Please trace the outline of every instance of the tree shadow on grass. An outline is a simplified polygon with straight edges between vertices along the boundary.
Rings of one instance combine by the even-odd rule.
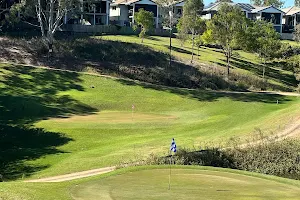
[[[25,162],[34,160],[47,155],[64,153],[66,153],[55,148],[62,145],[63,145],[73,140],[59,133],[48,132],[43,129],[39,128],[32,128],[24,126],[12,126],[4,125],[0,124],[0,171],[4,178],[4,180],[12,180],[29,176],[37,171],[50,167],[46,165],[30,165]]]
[[[228,92],[203,90],[189,89],[177,88],[151,84],[139,82],[129,80],[119,79],[118,81],[126,85],[136,85],[141,86],[148,89],[152,89],[171,93],[182,96],[182,97],[194,99],[201,101],[205,101],[210,102],[216,101],[221,98],[228,98],[234,101],[251,102],[256,102],[272,104],[283,104],[287,103],[292,100],[287,97],[282,95],[276,94],[269,94],[256,92]]]
[[[265,75],[267,79],[276,80],[274,81],[280,82],[288,86],[292,86],[293,87],[297,86],[297,82],[294,75],[291,73],[292,74],[288,74],[282,73],[280,69],[278,69],[279,66],[284,64],[285,63],[281,63],[271,62],[272,63],[267,63],[266,69],[266,73]],[[246,70],[251,72],[259,76],[262,76],[262,65],[253,63],[248,61],[243,60],[238,58],[233,57],[232,60],[232,65],[238,68]]]
[[[57,117],[68,116],[74,114],[90,114],[97,110],[74,99],[67,95],[63,95],[58,93],[73,90],[82,91],[84,90],[80,83],[82,81],[77,73],[52,71],[14,65],[8,65],[0,68],[0,138],[0,174],[3,174],[5,180],[11,180],[27,176],[35,172],[50,167],[45,165],[28,165],[26,161],[31,161],[50,154],[54,154],[65,153],[56,148],[73,140],[60,133],[51,132],[41,129],[37,129],[32,126],[35,122],[52,117]]]

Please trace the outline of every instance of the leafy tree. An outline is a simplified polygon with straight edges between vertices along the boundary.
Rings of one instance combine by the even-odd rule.
[[[174,12],[174,6],[180,1],[176,0],[157,0],[156,3],[161,6],[160,7],[161,18],[163,26],[168,28],[170,30],[169,41],[169,52],[170,50],[169,57],[169,66],[171,69],[172,61],[172,41],[173,29],[175,25],[178,20],[179,16],[175,15]]]
[[[63,23],[63,18],[66,14],[70,15],[79,10],[80,4],[81,6],[80,0],[20,0],[20,3],[16,4],[15,6],[18,10],[24,16],[32,16],[37,18],[38,22],[42,35],[43,40],[48,47],[50,54],[53,50],[54,36],[56,32]]]
[[[300,7],[300,0],[295,0],[294,3],[294,4],[296,7]]]
[[[224,2],[221,6],[217,14],[213,16],[212,20],[207,24],[207,30],[205,34],[206,37],[204,41],[210,40],[221,46],[226,57],[227,61],[227,78],[229,78],[230,70],[230,62],[233,52],[234,48],[243,36],[244,30],[247,25],[247,21],[245,17],[240,8],[236,6],[232,6]]]
[[[260,57],[262,65],[262,74],[263,78],[265,78],[265,74],[266,62],[270,60],[276,56],[276,50],[280,48],[281,44],[280,39],[280,35],[275,30],[272,24],[264,21],[263,20],[259,20],[259,21],[252,22],[252,25],[247,28],[244,38],[243,46],[245,50],[256,53]]]
[[[251,0],[252,3],[257,6],[268,6],[272,5],[276,7],[280,8],[284,5],[284,1],[278,0]]]
[[[300,81],[300,55],[295,55],[291,57],[288,60],[289,65],[293,68],[294,72],[294,74],[297,80]],[[297,92],[299,92],[300,94],[300,82],[298,85]]]
[[[144,38],[146,34],[149,30],[153,29],[154,24],[153,19],[154,17],[152,12],[146,11],[144,9],[140,9],[135,15],[135,20],[137,24],[141,26],[141,31],[139,35],[139,36],[142,40],[142,44],[144,39]]]
[[[193,62],[194,52],[195,36],[204,32],[204,22],[201,18],[201,15],[204,5],[202,0],[187,0],[184,5],[181,26],[179,31],[183,33],[191,33],[192,35],[192,57],[191,62]]]
[[[184,20],[183,22],[184,18],[180,18],[176,26],[177,30],[178,30],[178,34],[177,37],[180,41],[181,46],[184,46],[184,44],[188,39],[188,34],[187,30],[183,27]]]
[[[295,28],[294,36],[295,42],[296,40],[299,44],[300,42],[300,24],[298,24]]]

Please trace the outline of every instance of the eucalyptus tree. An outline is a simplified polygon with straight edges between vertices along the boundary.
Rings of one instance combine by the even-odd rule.
[[[54,36],[57,31],[63,24],[63,19],[66,14],[70,15],[78,11],[79,13],[81,6],[80,0],[20,0],[20,2],[14,6],[17,7],[19,12],[24,16],[29,16],[36,17],[38,21],[38,25],[37,25],[40,29],[42,36],[43,40],[48,47],[50,53],[53,52],[53,48]]]
[[[170,32],[169,37],[169,66],[171,69],[172,61],[172,40],[173,30],[175,26],[176,23],[178,23],[178,19],[181,17],[178,14],[174,13],[175,8],[177,3],[181,2],[178,0],[157,0],[156,2],[160,7],[161,18],[163,27],[169,29]]]
[[[272,23],[267,22],[263,20],[259,20],[259,21],[252,22],[252,24],[251,25],[247,27],[244,37],[243,46],[245,50],[255,53],[258,55],[261,61],[262,67],[262,76],[265,81],[266,64],[266,61],[269,61],[276,56],[276,50],[280,49],[281,44],[280,39],[280,35],[275,30]]]
[[[217,14],[213,16],[212,20],[207,23],[207,28],[206,32],[204,36],[215,43],[221,46],[224,53],[226,57],[227,67],[227,77],[229,80],[230,68],[230,63],[234,48],[238,46],[239,42],[243,36],[245,30],[247,26],[247,20],[245,16],[241,10],[238,6],[233,6],[226,3],[223,3],[220,8]]]
[[[204,7],[203,0],[186,0],[183,9],[183,13],[180,29],[179,31],[182,33],[190,33],[192,38],[192,54],[191,63],[193,63],[194,54],[195,36],[203,33],[205,28],[204,28],[205,23],[201,18],[201,14],[203,10]]]

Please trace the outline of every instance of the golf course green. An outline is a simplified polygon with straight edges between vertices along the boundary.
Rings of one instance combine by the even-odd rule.
[[[183,147],[198,148],[204,145],[225,145],[233,137],[247,138],[258,129],[267,134],[280,132],[286,124],[291,123],[294,117],[300,113],[299,98],[291,96],[283,96],[278,94],[238,93],[182,89],[159,86],[121,79],[108,78],[79,73],[3,64],[0,68],[0,88],[2,92],[0,97],[1,105],[0,109],[3,138],[0,145],[3,150],[4,165],[1,173],[8,179],[15,180],[21,178],[39,178],[110,166],[125,162],[134,162],[154,154],[165,155],[168,151],[171,139],[175,138],[179,149]],[[12,143],[16,146],[8,145]]]
[[[142,167],[124,170],[120,173],[115,173],[102,178],[74,186],[71,191],[72,197],[76,200],[94,200],[98,199],[105,200],[129,200],[140,199],[159,200],[163,199],[192,200],[196,199],[215,200],[270,200],[294,200],[299,199],[300,189],[299,185],[295,186],[281,182],[288,179],[281,179],[270,176],[265,176],[252,173],[241,174],[242,172],[231,170],[226,170],[210,168],[182,167],[177,167],[171,170],[171,187],[168,191],[169,175],[169,168],[166,166],[157,168],[153,167],[147,168]]]

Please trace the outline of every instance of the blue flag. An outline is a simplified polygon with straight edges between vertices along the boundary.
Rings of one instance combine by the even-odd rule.
[[[175,153],[177,151],[176,147],[177,149],[176,144],[174,139],[173,137],[172,142],[170,147],[170,151],[173,151]]]

